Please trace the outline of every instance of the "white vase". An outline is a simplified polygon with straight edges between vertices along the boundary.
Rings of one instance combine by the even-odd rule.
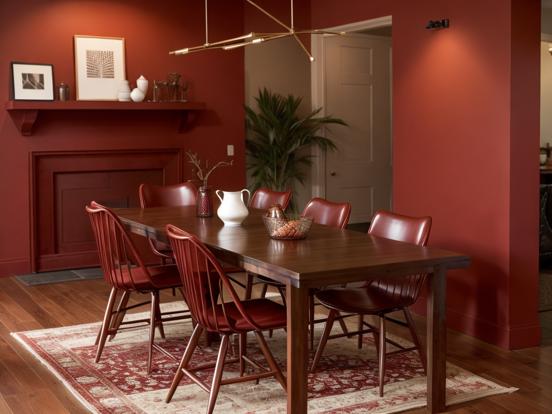
[[[217,212],[218,217],[223,221],[226,226],[239,226],[245,219],[248,216],[249,212],[245,204],[242,193],[247,192],[250,198],[250,193],[248,189],[243,189],[240,191],[232,192],[217,190],[215,192],[221,202]]]
[[[145,99],[145,95],[143,91],[142,91],[138,88],[134,88],[130,94],[132,101],[136,102],[140,102],[144,100]]]
[[[149,83],[147,79],[142,75],[136,80],[137,88],[139,89],[145,94],[143,95],[147,95],[148,87]]]
[[[123,80],[125,81],[122,81],[118,90],[118,94],[117,96],[119,101],[127,102],[131,100],[130,93],[130,89],[129,84],[127,80]]]

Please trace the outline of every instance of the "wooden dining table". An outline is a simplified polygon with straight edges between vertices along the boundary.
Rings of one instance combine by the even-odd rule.
[[[361,281],[374,276],[380,278],[397,277],[420,273],[427,273],[428,292],[427,299],[427,405],[429,412],[439,412],[445,410],[446,342],[445,305],[446,297],[446,274],[448,270],[467,267],[471,259],[464,255],[431,247],[422,247],[375,237],[359,232],[336,229],[314,224],[305,240],[273,240],[269,238],[262,219],[263,211],[252,210],[241,226],[226,227],[218,217],[202,218],[196,217],[195,207],[159,207],[143,209],[137,208],[114,209],[117,215],[130,231],[167,243],[165,225],[172,224],[194,234],[213,251],[217,258],[227,263],[285,284],[286,288],[287,322],[287,413],[302,414],[307,413],[307,364],[309,360],[308,331],[309,309],[308,305],[309,289]]]

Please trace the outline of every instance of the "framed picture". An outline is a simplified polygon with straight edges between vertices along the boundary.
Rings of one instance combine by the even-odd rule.
[[[12,84],[12,100],[37,100],[50,101],[54,100],[54,92],[53,65],[49,64],[38,64],[18,62],[11,62]]]
[[[74,42],[75,65],[76,79],[76,100],[117,100],[117,93],[120,87],[122,81],[126,79],[125,62],[125,43],[124,38],[115,38],[74,35]]]

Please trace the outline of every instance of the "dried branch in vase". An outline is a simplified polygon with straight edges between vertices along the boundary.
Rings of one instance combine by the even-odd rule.
[[[209,159],[205,161],[204,166],[202,162],[198,157],[197,153],[193,153],[187,150],[186,154],[188,157],[188,162],[194,166],[194,171],[197,177],[202,183],[202,187],[207,187],[208,183],[208,178],[217,168],[222,167],[229,166],[233,165],[233,160],[227,161],[220,161],[210,167]]]

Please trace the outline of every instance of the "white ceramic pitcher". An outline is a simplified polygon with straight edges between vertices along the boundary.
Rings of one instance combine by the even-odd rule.
[[[221,204],[218,209],[217,212],[218,217],[228,226],[239,226],[245,219],[248,216],[249,212],[244,201],[243,193],[247,192],[249,201],[250,195],[249,189],[243,189],[240,191],[232,192],[216,190],[216,194],[221,201]]]

